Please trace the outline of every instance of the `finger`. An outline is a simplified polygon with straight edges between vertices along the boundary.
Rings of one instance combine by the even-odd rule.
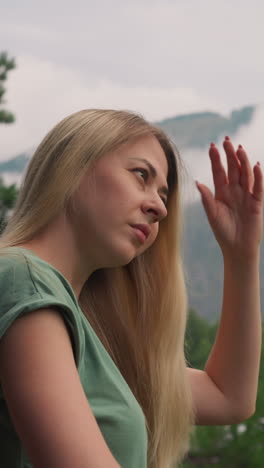
[[[225,139],[223,145],[226,154],[228,171],[228,176],[229,184],[233,185],[238,184],[239,184],[240,180],[240,176],[241,170],[240,162],[238,158],[235,150],[229,138],[230,137],[225,137]]]
[[[241,170],[240,183],[243,189],[246,191],[252,192],[254,181],[254,175],[249,161],[246,153],[242,146],[243,145],[239,145],[237,152],[237,156],[240,162],[241,166]]]
[[[264,191],[263,184],[263,176],[262,171],[260,167],[260,165],[259,163],[254,166],[254,177],[253,192],[253,196],[254,196],[256,200],[261,201],[263,200],[263,189]]]
[[[208,187],[196,181],[196,185],[201,195],[203,205],[209,220],[209,222],[213,221],[216,215],[216,210],[215,199],[212,193]]]
[[[209,152],[211,163],[213,178],[214,183],[215,187],[215,191],[216,197],[221,189],[222,189],[223,185],[227,185],[228,184],[228,180],[226,172],[224,167],[222,164],[219,152],[217,148],[214,144],[213,142],[210,147]]]

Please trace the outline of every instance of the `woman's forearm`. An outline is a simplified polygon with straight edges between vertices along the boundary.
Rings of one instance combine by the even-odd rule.
[[[261,318],[259,272],[259,254],[253,258],[237,260],[230,258],[224,258],[224,285],[222,314],[216,340],[206,365],[205,369],[207,373],[231,404],[235,411],[244,418],[250,416],[254,411],[257,391],[261,346]]]

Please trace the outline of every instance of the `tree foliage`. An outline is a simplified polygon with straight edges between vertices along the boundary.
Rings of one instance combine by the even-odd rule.
[[[182,466],[184,468],[192,468],[196,467],[209,468],[262,468],[264,457],[264,345],[262,351],[258,393],[256,411],[254,415],[242,424],[237,424],[229,426],[202,426],[195,429],[192,440],[191,447],[188,456]],[[194,310],[190,310],[186,338],[186,352],[189,365],[196,368],[203,369],[214,341],[217,325],[213,325],[197,315]],[[263,332],[262,343],[264,339],[264,330]]]
[[[8,57],[8,55],[6,52],[2,52],[1,54],[0,52],[0,106],[5,103],[4,99],[4,95],[6,91],[6,89],[4,86],[4,82],[6,81],[9,71],[15,68],[15,60],[12,58]],[[0,108],[0,123],[10,123],[14,122],[14,115],[8,111],[4,109]]]
[[[15,184],[9,185],[10,186],[5,186],[3,181],[0,176],[0,233],[2,232],[6,224],[8,213],[13,207],[15,204],[18,193],[18,190]]]

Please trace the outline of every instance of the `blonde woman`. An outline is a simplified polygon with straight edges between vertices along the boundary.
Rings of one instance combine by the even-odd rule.
[[[187,449],[191,424],[227,424],[245,420],[255,411],[260,350],[260,324],[259,262],[262,222],[263,188],[262,173],[258,163],[252,169],[242,146],[236,152],[227,137],[224,143],[228,168],[226,174],[216,147],[211,144],[210,153],[215,190],[214,196],[206,186],[197,183],[210,224],[223,254],[224,268],[223,310],[218,334],[204,371],[187,369],[183,350],[187,303],[180,248],[181,243],[180,190],[181,163],[179,156],[164,133],[133,113],[110,110],[84,110],[67,117],[50,131],[38,148],[29,165],[14,212],[1,238],[0,262],[0,466],[7,468],[168,468],[181,460]]]

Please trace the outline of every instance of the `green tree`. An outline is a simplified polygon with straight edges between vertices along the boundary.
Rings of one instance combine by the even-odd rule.
[[[15,68],[15,61],[12,57],[11,59],[6,52],[1,52],[0,55],[0,123],[10,123],[14,122],[14,115],[8,111],[4,109],[2,109],[2,105],[5,103],[4,99],[4,95],[6,91],[4,84],[7,78],[9,71]],[[8,212],[14,205],[17,197],[18,191],[15,184],[9,186],[5,186],[2,179],[0,173],[0,234],[4,228],[6,223],[6,219]]]
[[[6,224],[7,217],[8,213],[8,211],[12,209],[16,201],[17,196],[18,194],[18,190],[15,184],[9,185],[10,186],[5,186],[1,177],[0,178],[0,233],[2,232]]]
[[[5,103],[4,99],[4,95],[6,91],[5,87],[4,86],[4,82],[6,81],[8,74],[9,71],[15,68],[15,61],[13,58],[9,58],[7,53],[6,52],[2,52],[1,54],[0,52],[0,106]],[[14,122],[15,119],[13,114],[8,111],[4,109],[0,108],[0,123],[10,123]]]
[[[234,425],[230,427],[230,431],[231,437],[222,454],[222,464],[218,466],[223,466],[227,468],[239,467],[240,468],[263,468],[264,452],[264,370],[264,346],[262,346],[258,393],[255,414],[241,425]],[[262,344],[264,339],[264,329],[262,335]]]
[[[197,427],[194,432],[189,453],[183,465],[183,468],[192,468],[196,467],[209,468],[262,468],[264,456],[264,351],[264,345],[262,351],[256,412],[253,416],[242,424],[237,424],[229,426],[207,426]],[[204,319],[198,316],[195,311],[190,310],[186,338],[186,352],[188,361],[190,366],[203,369],[214,341],[217,325],[211,325]],[[262,342],[264,342],[264,332],[263,330]]]
[[[203,369],[207,359],[213,343],[216,330],[216,325],[212,325],[205,319],[201,317],[192,309],[189,309],[188,320],[186,333],[185,350],[186,355],[189,366],[194,368]]]

